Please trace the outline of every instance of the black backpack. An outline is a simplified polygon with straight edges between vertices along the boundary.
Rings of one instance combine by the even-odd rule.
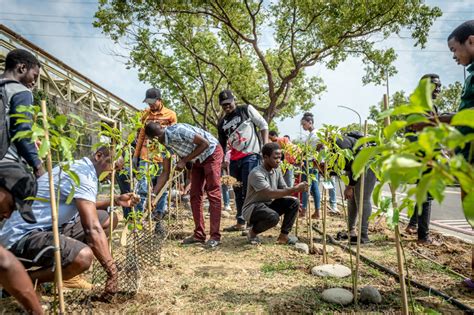
[[[3,159],[6,154],[10,144],[9,127],[9,123],[6,110],[8,99],[5,86],[9,83],[18,83],[18,81],[10,79],[0,79],[0,159]]]

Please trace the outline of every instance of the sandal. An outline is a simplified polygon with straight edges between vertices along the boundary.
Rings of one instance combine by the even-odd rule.
[[[262,243],[260,238],[258,236],[252,237],[250,236],[250,232],[247,236],[247,241],[248,239],[249,244],[254,245],[260,245]]]
[[[199,243],[204,244],[204,240],[200,240],[194,237],[195,236],[191,236],[189,237],[188,237],[184,239],[183,239],[182,243],[183,245],[187,245]]]

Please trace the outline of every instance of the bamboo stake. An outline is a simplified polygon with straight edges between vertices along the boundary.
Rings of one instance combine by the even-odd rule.
[[[356,289],[355,288],[355,272],[353,262],[353,257],[350,239],[350,231],[349,216],[348,209],[345,204],[343,191],[342,190],[342,186],[340,181],[338,181],[341,196],[343,211],[345,217],[344,220],[346,221],[347,225],[348,236],[349,240],[348,244],[351,273],[351,277],[353,294],[355,296]]]
[[[62,285],[62,266],[61,259],[58,224],[57,207],[55,196],[53,175],[52,170],[52,159],[51,150],[48,146],[48,151],[46,159],[47,168],[48,172],[49,184],[50,199],[51,205],[51,212],[53,235],[53,239],[55,250],[54,249],[55,271],[55,282],[58,294],[60,313],[63,314],[65,313],[65,308],[63,292]],[[43,123],[45,134],[45,140],[48,144],[50,142],[49,137],[49,132],[48,127],[46,101],[41,99],[41,106],[43,117]]]
[[[397,257],[399,275],[399,279],[401,291],[402,309],[402,314],[407,315],[409,314],[408,302],[406,286],[406,281],[404,263],[402,255],[401,243],[401,239],[399,226],[398,223],[395,227],[395,241]],[[389,184],[392,198],[392,206],[394,209],[397,208],[396,190]],[[384,110],[388,110],[388,96],[384,93]],[[386,127],[390,124],[390,117],[387,116],[384,121]]]
[[[148,219],[149,229],[151,232],[152,228],[152,214],[153,210],[152,205],[152,195],[151,197],[152,191],[152,182],[150,174],[150,170],[149,163],[147,163],[147,170],[146,168],[147,176],[147,201],[148,215]]]
[[[109,248],[112,258],[113,256],[113,237],[114,215],[114,203],[115,169],[115,140],[112,136],[111,148],[110,155],[111,153],[112,165],[111,181],[110,192],[110,217],[109,234],[109,238],[108,242],[109,244]],[[113,130],[115,130],[117,125],[115,121],[114,120],[113,126]]]
[[[365,171],[365,167],[360,177],[359,203],[358,206],[358,230],[357,237],[356,256],[355,277],[354,290],[353,295],[354,293],[354,300],[357,305],[358,299],[358,282],[359,276],[360,254],[360,246],[361,242],[362,222],[363,211],[364,199],[365,179],[365,175],[366,169]],[[364,137],[368,136],[367,135],[367,120],[365,120],[364,129]],[[349,241],[350,244],[350,238]]]
[[[323,260],[324,264],[328,264],[327,245],[327,219],[328,197],[327,195],[328,191],[322,184],[323,199],[322,215],[323,235]],[[327,175],[327,163],[324,163],[323,177],[324,181],[327,181],[328,176]],[[328,131],[326,131],[325,136],[325,140],[327,144],[328,138]]]

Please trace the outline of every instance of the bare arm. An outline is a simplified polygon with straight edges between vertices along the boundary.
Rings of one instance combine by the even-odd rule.
[[[270,199],[278,199],[286,196],[290,196],[291,194],[296,193],[302,192],[308,189],[308,185],[306,182],[302,182],[297,185],[293,187],[281,189],[276,189],[266,188],[260,191],[266,196]]]
[[[21,263],[16,259],[12,253],[0,246],[0,283],[12,296],[16,298],[26,311],[30,314],[43,314],[43,310],[37,297],[30,278]]]
[[[96,204],[91,201],[83,199],[75,199],[84,231],[87,245],[91,248],[95,256],[106,272],[108,277],[106,288],[106,292],[114,293],[117,289],[117,268],[108,248],[108,244],[106,235],[103,230],[97,214]]]

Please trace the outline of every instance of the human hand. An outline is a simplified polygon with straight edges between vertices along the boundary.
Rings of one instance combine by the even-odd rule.
[[[308,191],[309,185],[308,187],[308,183],[304,181],[304,182],[299,183],[299,184],[294,187],[295,191],[295,192],[299,193],[301,192]]]
[[[126,193],[121,195],[117,197],[115,201],[116,205],[123,207],[132,207],[136,205],[140,202],[140,196],[132,192],[130,193]]]
[[[34,174],[36,178],[38,178],[42,176],[42,175],[46,173],[46,172],[42,164],[41,164],[34,170]]]
[[[346,186],[345,190],[344,191],[344,198],[347,200],[352,200],[354,197],[354,187],[352,186]]]

